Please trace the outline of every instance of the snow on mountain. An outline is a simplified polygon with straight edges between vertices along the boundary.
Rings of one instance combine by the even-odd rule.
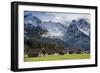
[[[69,27],[68,27],[66,32],[64,34],[63,39],[65,42],[77,35],[79,34],[79,30],[76,24],[78,22],[76,20],[72,20],[72,21],[69,25]]]
[[[81,20],[80,18],[77,22],[77,25],[78,29],[84,33],[89,36],[90,34],[90,25],[86,20],[81,18]]]
[[[30,15],[24,16],[24,22],[27,26],[27,24],[31,24],[36,27],[41,23],[41,20],[37,17],[32,15],[32,14],[28,14]]]

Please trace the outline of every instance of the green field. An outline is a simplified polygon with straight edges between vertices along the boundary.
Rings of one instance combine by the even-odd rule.
[[[27,62],[41,61],[47,61],[60,60],[65,60],[78,59],[89,59],[90,58],[90,54],[71,54],[67,55],[69,54],[65,54],[63,55],[49,55],[41,57],[28,57],[26,54],[24,57],[24,61]]]

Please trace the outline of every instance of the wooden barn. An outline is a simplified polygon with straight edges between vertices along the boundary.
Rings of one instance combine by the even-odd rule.
[[[28,55],[29,57],[33,57],[44,56],[48,54],[46,50],[44,48],[41,48],[37,49],[31,49],[28,51]]]

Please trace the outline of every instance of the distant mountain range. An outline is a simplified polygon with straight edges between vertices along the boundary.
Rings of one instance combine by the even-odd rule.
[[[41,42],[42,41],[49,43],[52,43],[60,45],[60,44],[64,46],[66,49],[69,48],[81,48],[82,50],[90,52],[90,23],[88,23],[88,21],[82,18],[81,18],[77,20],[73,20],[70,22],[68,27],[67,28],[66,24],[59,23],[50,21],[46,22],[41,21],[39,18],[30,14],[26,15],[24,17],[24,39],[27,40],[37,39],[38,40]]]

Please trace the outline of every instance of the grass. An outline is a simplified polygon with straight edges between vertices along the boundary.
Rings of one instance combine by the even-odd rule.
[[[71,54],[67,55],[69,54],[65,54],[63,55],[49,55],[41,57],[28,57],[26,54],[24,57],[24,61],[27,62],[41,61],[47,61],[60,60],[69,60],[73,59],[71,60],[76,59],[89,59],[90,58],[90,54]]]

